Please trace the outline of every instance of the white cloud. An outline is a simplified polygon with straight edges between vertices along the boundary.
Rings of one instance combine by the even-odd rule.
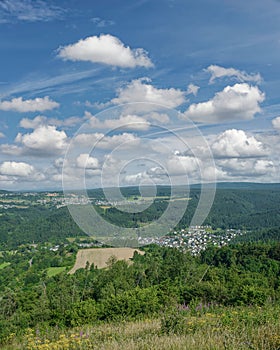
[[[32,119],[26,118],[21,119],[20,123],[20,127],[27,129],[35,129],[40,126],[44,125],[45,126],[49,125],[71,127],[83,122],[85,119],[85,117],[82,118],[78,117],[70,117],[62,120],[54,118],[48,118],[44,116],[39,115]]]
[[[40,126],[42,125],[46,125],[47,123],[47,117],[43,116],[36,116],[36,117],[32,119],[26,118],[21,119],[19,126],[26,129],[35,129]]]
[[[280,131],[280,116],[278,117],[277,117],[274,119],[272,121],[273,128]]]
[[[128,148],[136,146],[140,143],[140,139],[136,136],[130,133],[124,133],[120,134],[111,136],[106,136],[100,140],[100,141],[97,146],[98,148],[105,149],[113,149],[117,147],[126,148]]]
[[[248,81],[258,83],[261,81],[261,77],[259,73],[255,74],[249,74],[243,71],[238,70],[233,68],[226,68],[216,65],[211,65],[205,70],[212,74],[209,83],[213,83],[215,79],[225,77],[234,77],[238,79],[239,81],[243,82]]]
[[[5,137],[4,133],[0,132],[0,138],[4,138]]]
[[[73,139],[76,144],[82,146],[88,147],[89,146],[94,147],[97,142],[102,139],[105,135],[102,133],[80,133]]]
[[[168,173],[169,175],[173,175],[180,176],[189,175],[199,169],[200,160],[194,157],[188,156],[174,155],[168,159],[167,162],[167,167]]]
[[[67,143],[67,136],[65,132],[57,130],[55,126],[40,126],[35,129],[32,133],[24,134],[19,133],[16,138],[15,141],[23,145],[26,153],[30,153],[40,155],[49,155],[61,153],[66,147]]]
[[[145,171],[134,174],[130,174],[125,176],[124,179],[124,183],[132,185],[133,184],[139,184],[147,182],[145,183],[150,183],[155,181],[157,182],[161,182],[165,180],[168,175],[164,169],[160,167],[153,167]]]
[[[220,169],[215,166],[207,166],[205,167],[204,165],[200,168],[201,172],[201,177],[204,182],[205,182],[209,181],[214,182],[227,179],[227,174],[224,170]]]
[[[142,78],[131,81],[128,85],[117,90],[118,96],[110,101],[114,104],[122,104],[136,102],[143,102],[155,104],[160,105],[164,107],[175,108],[186,102],[185,96],[186,92],[178,89],[173,88],[165,89],[159,89],[150,84],[150,80],[146,78]]]
[[[130,185],[135,184],[139,184],[143,178],[147,178],[145,177],[147,176],[145,172],[139,172],[139,173],[127,175],[124,178],[124,182]]]
[[[61,157],[56,159],[55,158],[54,165],[55,168],[60,170],[61,169],[62,169],[64,162],[64,158]]]
[[[121,67],[133,68],[137,66],[148,67],[152,67],[153,65],[151,61],[147,55],[146,51],[141,48],[135,49],[131,49],[125,46],[118,38],[108,34],[106,35],[103,34],[99,36],[93,36],[82,39],[76,43],[59,48],[58,53],[59,57],[66,60],[79,61],[87,61]]]
[[[187,94],[194,94],[192,95],[196,96],[200,87],[191,83],[188,85]]]
[[[249,120],[253,118],[255,114],[261,111],[259,104],[264,101],[265,95],[256,87],[244,83],[240,84],[236,84],[233,86],[227,86],[221,91],[215,94],[214,98],[208,101],[190,105],[188,109],[181,115],[181,118],[189,118],[196,122],[201,122],[210,123],[222,121],[233,121],[237,119],[244,120]]]
[[[234,158],[221,160],[217,162],[219,166],[231,176],[259,176],[266,175],[270,173],[270,175],[275,171],[273,162],[269,160],[261,159],[247,159]]]
[[[267,151],[261,141],[256,140],[254,136],[249,136],[242,130],[231,129],[225,131],[217,136],[216,140],[212,144],[211,148],[215,157],[226,158],[237,158],[258,157],[267,155]]]
[[[148,130],[150,126],[149,122],[143,118],[136,115],[122,115],[117,119],[109,119],[102,121],[101,121],[90,113],[89,112],[85,112],[85,116],[90,119],[90,126],[94,128],[101,129],[107,128],[112,129],[121,128],[119,129],[126,130]]]
[[[1,101],[0,104],[0,110],[8,111],[27,112],[34,112],[38,111],[40,112],[53,109],[59,107],[59,103],[56,102],[52,100],[47,96],[43,98],[38,98],[26,100],[23,100],[22,97],[16,98],[14,98],[10,101]]]
[[[15,145],[7,144],[1,144],[0,146],[0,150],[2,154],[18,156],[22,154],[22,148]]]
[[[76,160],[76,164],[78,168],[87,169],[98,169],[100,165],[99,164],[99,160],[96,158],[89,156],[89,154],[85,154],[85,153],[79,155]]]
[[[126,133],[118,134],[111,136],[107,136],[102,133],[82,133],[77,135],[74,140],[76,144],[82,146],[103,149],[113,149],[117,147],[128,148],[136,146],[140,144],[140,138],[130,133]]]
[[[164,124],[168,123],[170,120],[170,119],[167,113],[150,112],[150,113],[144,116],[148,119],[154,120],[160,122]]]
[[[31,165],[23,162],[5,161],[0,166],[0,173],[1,175],[12,176],[26,177],[32,175],[34,172],[34,167]]]

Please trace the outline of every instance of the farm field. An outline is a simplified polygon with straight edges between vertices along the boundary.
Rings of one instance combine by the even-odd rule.
[[[75,273],[75,271],[81,268],[86,268],[87,261],[91,266],[93,264],[99,268],[105,268],[109,259],[113,256],[118,260],[124,260],[128,261],[132,258],[135,251],[137,251],[140,255],[145,253],[136,249],[123,247],[125,248],[100,248],[80,249],[77,254],[75,264],[69,272],[71,274]]]

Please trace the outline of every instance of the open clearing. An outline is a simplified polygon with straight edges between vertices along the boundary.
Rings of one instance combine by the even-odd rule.
[[[65,267],[49,267],[47,270],[47,275],[48,277],[52,277],[62,272],[67,268]]]
[[[133,257],[134,252],[136,251],[140,254],[144,254],[144,252],[137,249],[124,247],[122,248],[100,248],[80,249],[77,254],[75,264],[73,268],[68,272],[71,274],[75,273],[76,269],[85,268],[88,261],[91,266],[93,264],[99,268],[103,268],[107,266],[107,262],[112,256],[119,260],[124,260],[128,261],[129,259]]]

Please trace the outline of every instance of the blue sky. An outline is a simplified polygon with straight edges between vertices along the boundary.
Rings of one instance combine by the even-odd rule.
[[[0,189],[60,189],[63,181],[71,187],[79,187],[84,178],[88,186],[149,184],[151,182],[176,184],[215,181],[236,181],[279,182],[280,99],[279,95],[280,27],[280,2],[276,0],[259,1],[183,0],[104,1],[100,2],[85,1],[1,0],[0,5],[0,58],[1,62],[0,97]]]

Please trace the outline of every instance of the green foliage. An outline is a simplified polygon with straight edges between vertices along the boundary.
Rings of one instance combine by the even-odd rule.
[[[102,314],[101,319],[110,320],[115,320],[122,319],[120,320],[133,319],[140,318],[144,316],[150,316],[158,313],[161,307],[157,293],[156,289],[152,287],[142,289],[136,286],[136,288],[117,295],[112,295],[111,298],[105,299],[101,304],[102,310]]]
[[[170,248],[164,248],[154,245],[145,248],[145,255],[135,254],[133,264],[112,259],[105,270],[92,267],[78,270],[70,276],[67,272],[69,262],[74,260],[72,245],[56,247],[55,251],[51,250],[52,245],[22,246],[16,251],[3,252],[2,261],[10,263],[0,270],[0,338],[3,342],[10,328],[18,333],[29,327],[55,326],[64,327],[71,327],[110,321],[131,320],[162,316],[162,332],[166,334],[188,332],[198,326],[188,327],[183,331],[183,323],[191,317],[208,314],[217,305],[227,308],[232,306],[245,307],[249,305],[262,307],[272,303],[277,307],[280,303],[280,270],[279,243],[245,243],[219,248],[210,247],[196,257],[184,252]]]

